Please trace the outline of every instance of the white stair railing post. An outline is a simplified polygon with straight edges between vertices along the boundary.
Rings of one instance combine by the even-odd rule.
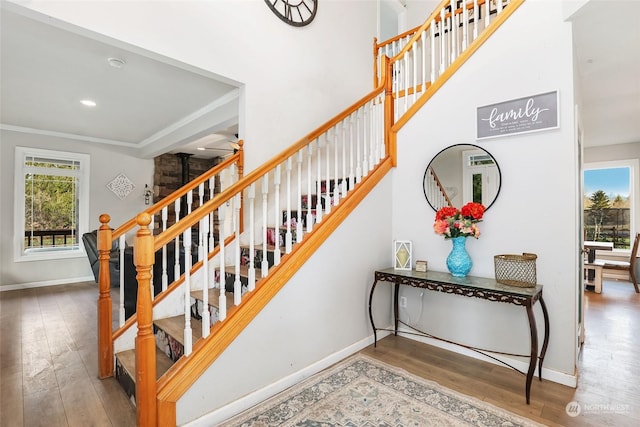
[[[334,185],[333,200],[333,204],[337,206],[340,201],[341,186],[342,184],[340,175],[339,170],[339,146],[340,142],[339,137],[340,137],[339,130],[340,122],[333,127],[334,151]]]
[[[322,204],[323,197],[321,185],[322,185],[321,160],[322,155],[321,136],[316,139],[316,148],[317,146],[316,155],[316,186],[316,222],[319,223],[321,222],[323,217],[324,211]]]
[[[214,248],[215,246],[214,220],[214,216],[212,213],[209,217],[209,231],[210,229],[209,238],[209,248]],[[212,176],[209,180],[209,200],[213,199],[215,194],[215,180]]]
[[[262,181],[262,212],[263,220],[262,222],[263,246],[261,268],[261,277],[265,278],[268,274],[269,267],[267,257],[267,249],[268,239],[267,235],[268,229],[268,173],[263,176]]]
[[[203,246],[203,242],[202,240],[204,236],[203,235],[201,230],[199,230],[198,237],[199,238],[198,243],[198,261],[202,261],[204,254]],[[199,206],[203,206],[204,188],[204,183],[200,183],[198,187]]]
[[[126,239],[124,234],[119,237],[119,264],[121,267],[119,273],[119,284],[120,282],[119,291],[119,325],[121,328],[124,324],[126,315],[124,307],[124,303],[125,299],[124,294],[124,268],[125,264],[124,259],[124,251],[126,244]]]
[[[203,308],[202,313],[202,337],[205,338],[209,335],[211,321],[210,317],[210,313],[208,308],[209,304],[208,297],[210,272],[209,271],[209,257],[208,255],[209,251],[207,235],[210,231],[209,226],[210,225],[209,218],[212,214],[209,214],[201,219],[200,224],[200,228],[205,236],[203,248],[205,255],[202,260],[203,264],[202,268],[203,272],[202,299],[202,304]]]
[[[241,304],[242,286],[240,276],[240,210],[240,193],[238,193],[232,198],[233,216],[232,220],[233,222],[234,244],[234,263],[235,269],[234,292],[234,304],[237,305]]]
[[[174,279],[180,278],[180,235],[178,234],[175,239],[174,262]],[[180,219],[181,201],[181,197],[175,200],[174,204],[175,218],[175,222],[178,223]]]
[[[325,144],[325,155],[326,177],[326,182],[325,187],[326,191],[325,198],[325,214],[329,214],[331,211],[333,202],[331,192],[331,177],[330,168],[331,164],[330,157],[330,140],[329,132],[332,130],[330,129],[324,134]]]
[[[355,142],[356,146],[356,163],[355,182],[360,182],[362,178],[362,160],[361,147],[363,142],[361,133],[362,121],[362,108],[358,108],[354,114],[355,119],[356,131],[356,138]]]
[[[296,234],[296,242],[298,243],[302,241],[304,232],[303,227],[303,221],[302,198],[302,170],[303,156],[302,154],[303,150],[299,150],[297,153],[297,211]]]
[[[255,184],[252,183],[248,189],[249,222],[249,254],[248,277],[248,291],[253,291],[255,288],[256,279],[255,272]]]
[[[226,275],[225,266],[226,262],[225,255],[225,221],[226,217],[225,213],[227,206],[226,202],[218,207],[219,248],[219,313],[219,320],[222,321],[226,318]]]
[[[350,189],[354,187],[355,183],[354,157],[354,129],[353,129],[355,125],[354,121],[355,114],[351,114],[349,118],[348,146],[349,150],[349,183],[348,188]]]
[[[168,285],[168,270],[167,249],[167,245],[162,246],[162,290],[166,292]],[[162,228],[162,232],[165,232],[167,228],[168,216],[168,207],[166,206],[162,209],[161,214]],[[174,280],[178,279],[174,276]]]
[[[292,249],[292,237],[291,224],[292,220],[291,209],[291,181],[292,161],[291,157],[288,157],[285,162],[286,178],[286,222],[285,245],[285,253],[290,253]]]
[[[191,289],[191,277],[190,273],[191,267],[191,230],[189,227],[184,233],[185,266],[184,295],[184,310],[185,308],[184,317],[185,322],[184,329],[184,355],[189,356],[192,351],[192,342],[191,313],[190,307],[191,297],[190,293]]]
[[[312,231],[314,222],[312,210],[313,203],[312,186],[312,145],[311,143],[307,145],[307,219],[306,223],[307,233],[309,233]]]
[[[274,265],[279,265],[281,259],[280,238],[281,213],[280,202],[280,194],[281,172],[281,164],[278,164],[275,169],[274,176],[274,209],[275,221],[274,228],[274,243],[275,245],[273,253],[274,255]]]

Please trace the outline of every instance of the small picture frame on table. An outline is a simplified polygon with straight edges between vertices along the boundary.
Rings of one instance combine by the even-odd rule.
[[[412,241],[394,240],[393,250],[394,260],[394,270],[412,270]]]

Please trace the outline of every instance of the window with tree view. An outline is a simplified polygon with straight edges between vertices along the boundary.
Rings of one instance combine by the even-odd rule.
[[[23,170],[16,182],[16,203],[21,203],[21,209],[17,209],[16,222],[20,221],[18,229],[20,241],[19,256],[26,258],[35,256],[50,257],[54,253],[61,255],[80,251],[80,240],[81,232],[86,230],[86,212],[88,205],[82,191],[86,186],[85,170],[88,165],[88,156],[72,153],[65,153],[46,150],[27,149],[18,147],[16,151],[17,165]]]
[[[583,199],[584,215],[583,219],[585,240],[607,242],[614,242],[614,249],[629,249],[631,244],[632,228],[632,222],[631,218],[632,212],[633,183],[632,178],[634,172],[630,165],[618,164],[620,165],[610,164],[609,167],[591,167],[585,164],[584,177],[584,194]]]

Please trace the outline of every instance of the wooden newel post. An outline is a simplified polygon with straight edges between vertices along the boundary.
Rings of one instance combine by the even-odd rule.
[[[394,116],[393,83],[393,64],[386,55],[383,58],[384,69],[385,93],[384,120],[384,127],[385,143],[387,154],[391,157],[393,166],[397,166],[397,158],[395,138],[391,134],[391,127],[393,126]]]
[[[136,366],[136,405],[137,427],[156,427],[156,368],[155,339],[152,326],[151,271],[154,261],[154,239],[149,228],[151,217],[148,213],[142,213],[137,216],[137,223],[139,227],[134,244],[134,263],[136,267],[138,287],[137,292],[137,312],[138,332],[135,340],[136,354],[135,358]]]
[[[112,334],[112,301],[110,291],[110,282],[111,282],[109,265],[110,253],[112,245],[112,234],[111,229],[108,224],[110,220],[110,216],[106,214],[102,214],[99,218],[101,224],[98,231],[97,239],[99,266],[98,284],[99,290],[98,307],[98,365],[100,378],[112,377],[114,374],[114,360]]]

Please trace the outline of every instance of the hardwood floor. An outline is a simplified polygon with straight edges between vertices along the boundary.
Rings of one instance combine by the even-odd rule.
[[[512,370],[422,344],[406,338],[388,337],[380,341],[377,348],[367,347],[362,352],[458,391],[486,401],[549,426],[640,426],[640,331],[640,294],[635,294],[631,283],[605,281],[603,294],[587,293],[586,312],[587,335],[579,363],[579,387],[575,389],[544,380],[533,380],[531,405],[524,404],[524,377]],[[96,330],[96,306],[97,290],[94,282],[4,292],[0,292],[0,426],[12,427],[51,426],[135,426],[135,411],[114,379],[101,380],[97,379]],[[576,417],[568,417],[565,408],[573,400],[581,405],[582,413]]]
[[[405,338],[390,336],[380,341],[377,348],[370,346],[361,352],[390,364],[401,367],[414,374],[434,381],[449,388],[480,399],[548,426],[640,426],[640,322],[640,294],[636,294],[631,283],[605,281],[602,294],[586,292],[586,337],[579,361],[579,383],[576,389],[545,380],[534,379],[531,394],[531,405],[526,405],[524,397],[524,376],[508,368],[480,361]],[[578,402],[582,412],[573,418],[567,414],[566,407],[571,402]]]

